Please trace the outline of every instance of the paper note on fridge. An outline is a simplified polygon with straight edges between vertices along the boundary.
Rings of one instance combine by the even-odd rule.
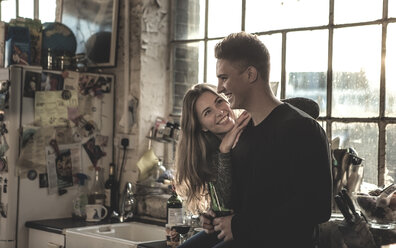
[[[64,91],[37,91],[35,94],[35,124],[41,126],[66,126],[68,121],[68,107],[78,107],[78,100],[77,91],[68,91],[72,94],[68,94],[68,97],[65,97]]]

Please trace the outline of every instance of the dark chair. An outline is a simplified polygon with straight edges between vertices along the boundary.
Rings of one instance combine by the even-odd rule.
[[[281,100],[282,102],[286,102],[303,111],[310,115],[312,118],[317,119],[319,116],[320,111],[318,103],[317,103],[311,99],[302,97],[292,97],[294,98],[289,98]]]

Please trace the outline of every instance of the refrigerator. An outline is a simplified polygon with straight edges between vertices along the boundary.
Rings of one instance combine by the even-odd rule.
[[[0,248],[16,247],[21,248],[28,248],[28,230],[25,226],[26,221],[71,217],[73,209],[73,199],[77,196],[78,187],[74,175],[81,172],[88,176],[87,184],[89,189],[92,183],[96,167],[101,168],[103,180],[107,179],[109,165],[114,159],[113,139],[114,135],[114,96],[115,76],[111,74],[103,74],[68,71],[45,71],[41,67],[25,66],[12,66],[0,72],[0,81],[8,75],[9,85],[7,105],[4,110],[4,123],[7,131],[4,135],[8,148],[4,155],[7,162],[7,167],[0,174],[1,179],[0,184],[1,189],[0,202],[6,214],[0,214]],[[58,166],[60,154],[68,156],[68,165]]]

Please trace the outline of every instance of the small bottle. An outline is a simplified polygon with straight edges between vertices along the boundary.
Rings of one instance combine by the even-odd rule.
[[[93,183],[90,191],[88,200],[89,204],[99,204],[104,205],[105,203],[105,191],[102,174],[102,169],[99,167],[95,167],[95,175]]]
[[[167,223],[171,226],[179,225],[183,224],[183,215],[184,217],[182,200],[181,199],[176,192],[174,185],[172,185],[172,189],[171,196],[167,201]]]
[[[157,164],[153,169],[153,176],[155,181],[157,182],[161,182],[161,181],[160,177],[165,173],[166,169],[163,165],[163,163],[162,159],[159,159]],[[162,181],[163,183],[163,180]]]
[[[106,195],[105,202],[105,207],[108,209],[109,217],[113,211],[116,207],[116,188],[117,186],[115,178],[115,165],[114,163],[110,163],[109,168],[109,176],[105,183],[105,197]]]
[[[53,50],[50,48],[48,48],[46,54],[45,60],[45,64],[43,65],[44,69],[48,69],[51,70],[55,68],[53,68],[54,64],[53,61],[54,55]]]
[[[173,123],[168,121],[166,124],[165,128],[164,129],[163,135],[163,139],[169,140],[171,139],[173,135],[173,131],[174,125]]]
[[[180,127],[179,123],[175,122],[177,123],[174,123],[174,126],[172,136],[172,140],[173,138],[176,142],[178,140],[180,131]]]

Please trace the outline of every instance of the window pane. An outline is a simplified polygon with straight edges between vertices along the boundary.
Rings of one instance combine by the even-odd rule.
[[[290,28],[312,26],[328,25],[329,15],[329,0],[285,0],[281,1],[275,0],[246,0],[246,31],[251,32],[257,32],[269,30]]]
[[[8,22],[12,19],[16,18],[16,0],[10,0],[6,1],[2,1],[0,2],[1,6],[1,20],[7,22]]]
[[[326,111],[326,103],[327,77],[326,70],[327,72],[328,42],[328,30],[320,30],[318,31],[308,31],[288,33],[287,37],[286,62],[286,97],[307,97],[317,102],[320,107],[320,115],[325,115]]]
[[[212,84],[217,85],[218,81],[216,73],[216,62],[217,60],[214,55],[214,49],[215,45],[221,40],[211,40],[213,41],[208,41],[207,50],[207,77],[206,82]]]
[[[30,0],[19,0],[19,11],[18,13],[20,17],[30,18],[33,19],[34,15],[34,1]]]
[[[175,0],[174,3],[174,25],[174,39],[178,40],[181,39],[191,39],[202,38],[204,37],[205,17],[205,0],[193,0],[189,1],[181,0]]]
[[[179,44],[175,44],[173,48],[173,84],[174,104],[173,113],[181,113],[182,100],[185,92],[192,85],[202,81],[203,69],[203,64],[204,60],[203,55],[203,42],[193,42],[195,43]]]
[[[242,9],[241,11],[242,4],[241,0],[213,0],[209,2],[209,6],[208,29],[208,37],[218,37],[225,36],[231,33],[237,32],[241,30],[241,17]]]
[[[39,0],[39,19],[40,19],[42,23],[49,22],[55,22],[56,18],[55,13],[56,15],[56,0]]]
[[[388,17],[396,17],[396,0],[388,0]]]
[[[381,26],[377,25],[336,29],[334,31],[333,68],[333,110],[332,115],[338,117],[373,117],[379,115],[379,96],[380,76],[381,54]]]
[[[332,124],[332,139],[339,137],[340,139],[340,148],[354,148],[357,153],[359,157],[364,159],[363,163],[364,169],[364,176],[363,181],[369,183],[378,185],[378,172],[377,168],[378,162],[378,128],[377,124],[365,123],[348,123],[348,124],[336,122]]]
[[[387,36],[386,65],[386,97],[385,114],[388,116],[396,116],[396,23],[390,23],[388,26]]]
[[[385,161],[387,172],[388,172],[386,177],[385,178],[385,184],[389,183],[393,183],[396,178],[396,152],[395,154],[396,148],[396,125],[394,124],[388,124],[386,128],[386,151]]]
[[[272,35],[265,35],[259,36],[259,38],[265,45],[269,51],[270,55],[271,62],[270,81],[271,85],[273,85],[273,90],[275,95],[279,100],[280,96],[281,86],[280,84],[281,80],[282,46],[282,35],[280,34],[274,34]]]
[[[382,5],[383,1],[369,0],[334,0],[334,24],[360,22],[377,20],[382,18]]]

